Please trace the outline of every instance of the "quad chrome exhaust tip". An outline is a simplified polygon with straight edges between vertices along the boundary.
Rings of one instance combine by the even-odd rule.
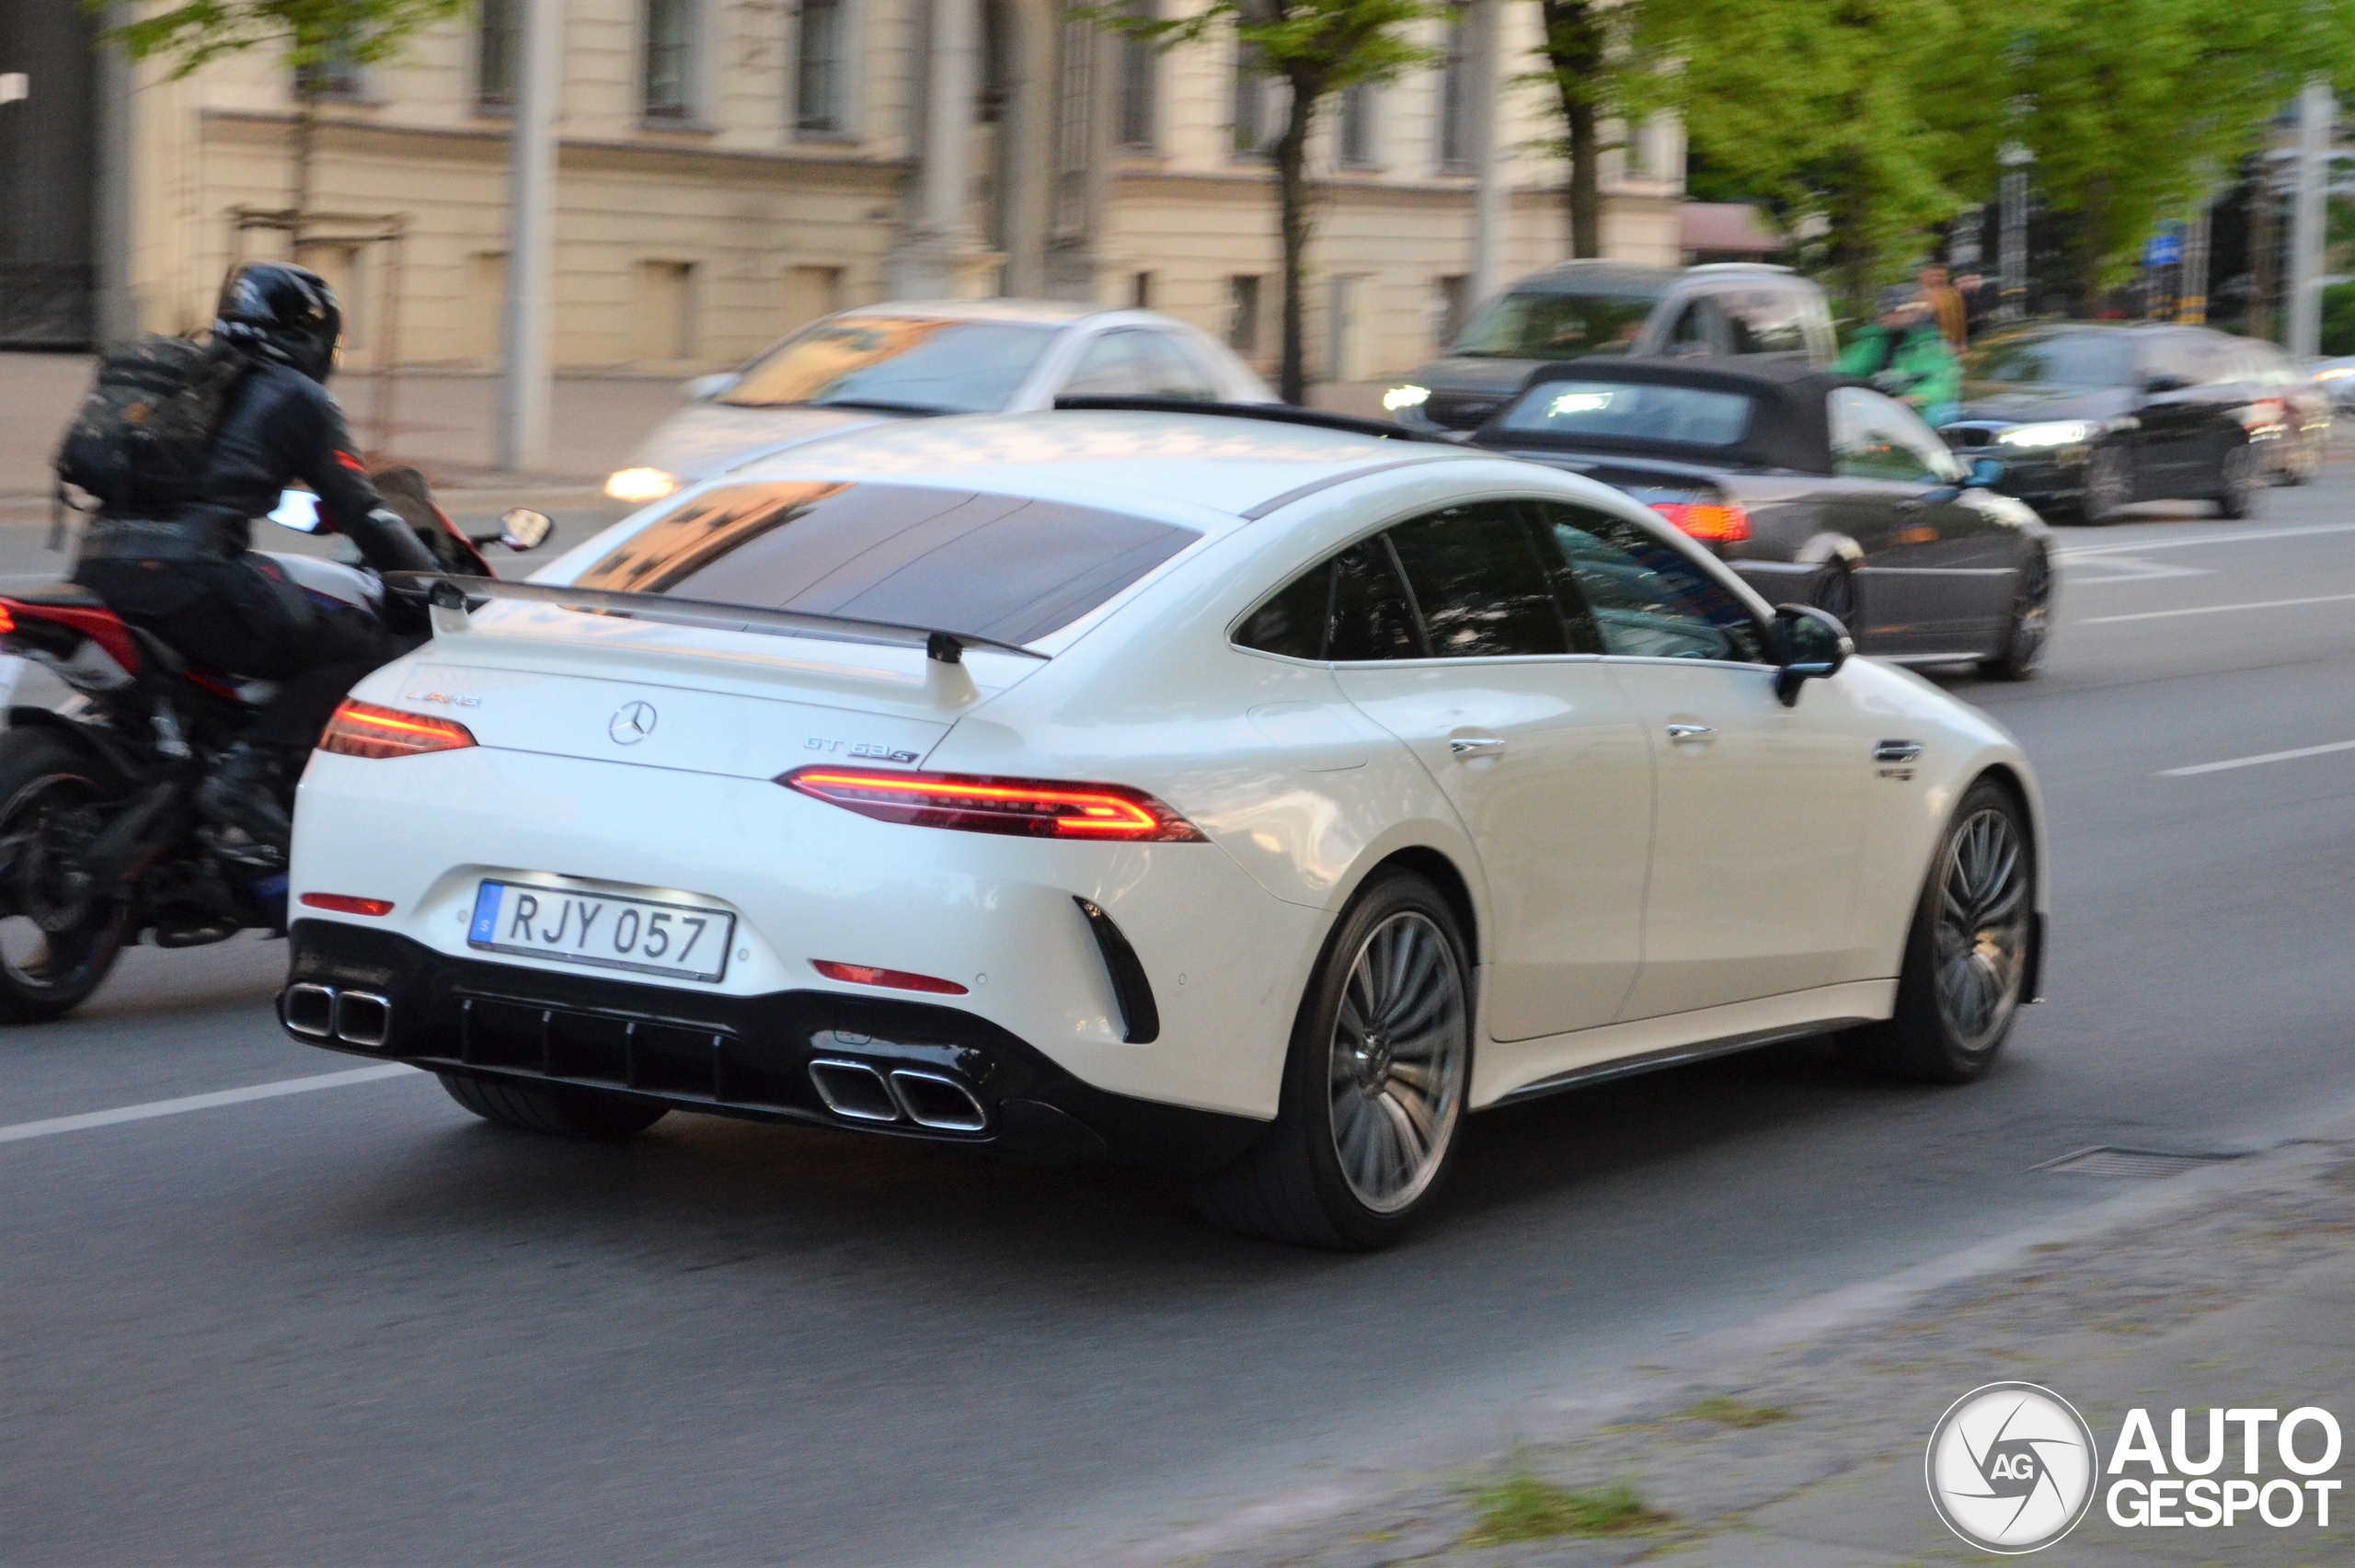
[[[381,1049],[391,1039],[393,1009],[390,1000],[380,993],[343,990],[309,981],[289,985],[281,995],[281,1013],[282,1024],[298,1037],[317,1041],[336,1041],[366,1049]]]
[[[929,1130],[971,1133],[988,1129],[988,1112],[970,1088],[946,1075],[911,1069],[880,1070],[867,1063],[821,1058],[809,1064],[812,1085],[829,1110],[846,1119],[873,1124],[909,1122]]]

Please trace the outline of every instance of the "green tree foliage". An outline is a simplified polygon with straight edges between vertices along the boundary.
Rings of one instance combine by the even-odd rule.
[[[1087,14],[1099,24],[1151,40],[1163,49],[1204,41],[1217,30],[1229,29],[1241,54],[1289,90],[1285,126],[1272,150],[1278,179],[1282,264],[1281,395],[1291,403],[1304,401],[1306,388],[1304,323],[1304,252],[1313,230],[1312,191],[1306,167],[1306,149],[1316,117],[1329,97],[1357,85],[1392,81],[1406,70],[1435,60],[1437,52],[1409,37],[1412,25],[1437,14],[1424,0],[1212,0],[1205,8],[1181,19],[1157,20],[1109,6],[1092,7]]]

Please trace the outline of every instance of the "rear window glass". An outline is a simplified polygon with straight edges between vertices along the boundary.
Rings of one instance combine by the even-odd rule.
[[[1586,294],[1532,292],[1505,294],[1476,316],[1453,347],[1452,352],[1462,356],[1545,360],[1630,351],[1660,299],[1657,293],[1632,292]]]
[[[1054,338],[1056,328],[1014,323],[958,321],[883,316],[856,316],[824,320],[789,339],[750,366],[718,401],[738,406],[869,406],[932,413],[995,412],[1004,407]]]
[[[778,482],[729,486],[696,496],[621,543],[575,578],[577,586],[890,623],[1023,643],[1049,634],[1092,611],[1200,538],[1197,532],[1138,517],[1046,500],[910,486]]]
[[[1505,430],[1604,439],[1619,441],[1658,441],[1689,446],[1721,447],[1738,444],[1747,432],[1752,414],[1752,400],[1743,394],[1682,385],[1592,382],[1548,382],[1531,388],[1500,418]]]

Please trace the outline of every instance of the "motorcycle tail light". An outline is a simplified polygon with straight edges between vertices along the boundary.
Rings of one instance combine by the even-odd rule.
[[[348,698],[331,717],[317,748],[331,753],[371,759],[386,759],[474,747],[477,742],[465,726],[454,721],[415,715]]]
[[[810,766],[783,775],[775,782],[803,794],[875,819],[901,824],[1053,839],[1123,841],[1202,841],[1200,831],[1152,795],[1123,785],[926,773],[887,773]]]
[[[1733,503],[1654,503],[1653,509],[1691,538],[1714,543],[1744,542],[1752,537],[1750,520],[1744,509]]]

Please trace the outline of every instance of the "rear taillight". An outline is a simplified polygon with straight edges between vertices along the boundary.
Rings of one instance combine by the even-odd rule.
[[[317,748],[330,753],[371,759],[386,759],[474,747],[477,743],[467,727],[454,721],[419,715],[348,698],[331,717]]]
[[[883,773],[811,766],[783,775],[775,781],[795,791],[876,819],[901,824],[1055,839],[1127,841],[1200,841],[1200,832],[1149,794],[1121,785],[923,773]]]
[[[1745,510],[1733,503],[1654,503],[1652,509],[1690,537],[1715,544],[1745,541],[1752,537],[1750,521]]]
[[[13,613],[5,602],[0,602],[0,637],[16,632],[16,623]]]

